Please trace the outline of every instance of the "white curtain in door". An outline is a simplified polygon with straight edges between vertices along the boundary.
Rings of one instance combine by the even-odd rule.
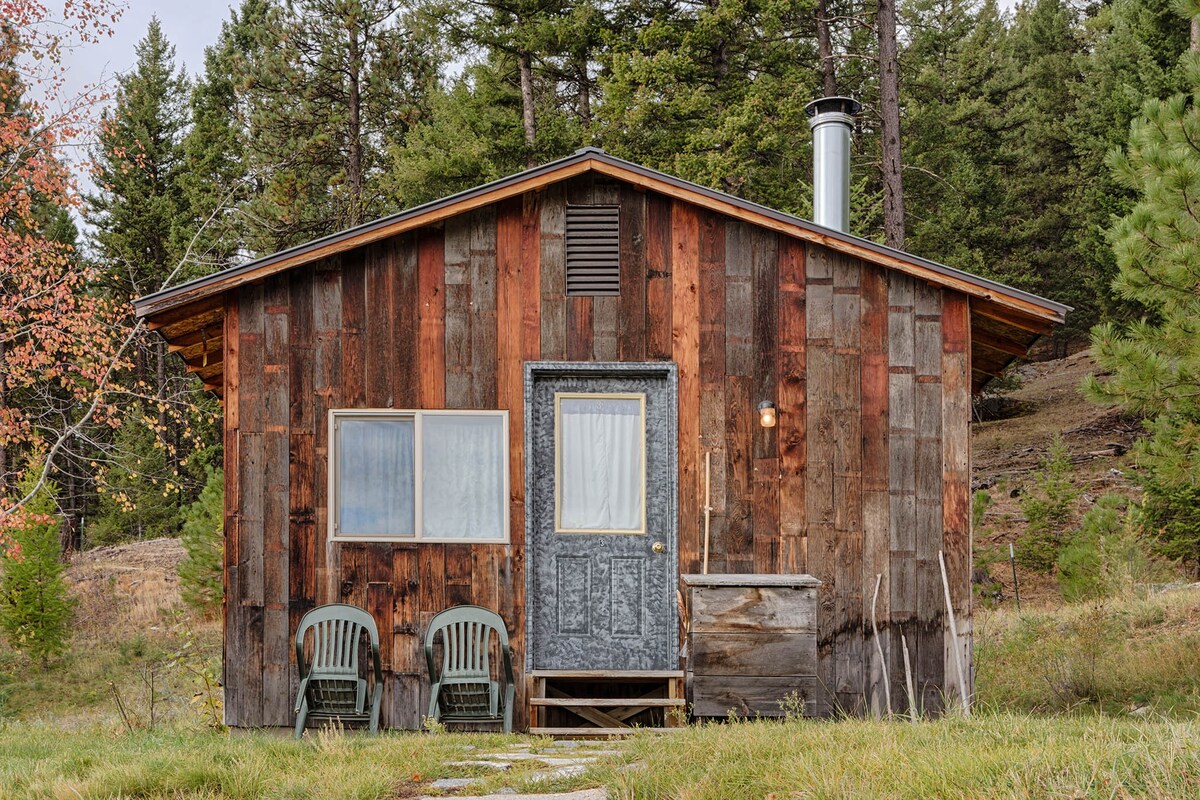
[[[559,459],[559,528],[565,530],[641,531],[643,527],[644,483],[644,428],[641,400],[631,398],[564,398],[559,401],[558,435]]]
[[[422,457],[423,469],[422,492],[422,536],[431,538],[496,539],[504,538],[504,518],[507,511],[508,499],[504,490],[504,477],[507,464],[503,417],[495,414],[425,414],[422,419]]]

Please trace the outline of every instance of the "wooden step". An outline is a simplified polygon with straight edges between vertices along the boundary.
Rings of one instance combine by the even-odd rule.
[[[533,697],[529,699],[530,705],[541,706],[574,707],[612,707],[617,708],[629,706],[650,707],[683,706],[687,702],[682,698],[596,698],[592,699],[568,697]]]
[[[619,679],[642,680],[681,678],[685,677],[685,672],[681,670],[533,670],[528,674],[533,678],[570,679],[592,680],[599,679]]]
[[[647,733],[664,734],[681,732],[687,728],[666,728],[652,727],[630,728],[564,727],[532,727],[528,729],[531,735],[543,735],[561,737],[573,737],[584,738],[628,736],[640,733]]]

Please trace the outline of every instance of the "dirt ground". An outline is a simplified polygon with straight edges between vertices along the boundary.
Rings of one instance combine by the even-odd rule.
[[[991,547],[1002,551],[1006,560],[1008,544],[1015,541],[1025,522],[1019,499],[1035,480],[1039,466],[1055,436],[1061,435],[1075,467],[1072,482],[1080,494],[1077,511],[1081,517],[1096,500],[1110,491],[1136,498],[1140,492],[1131,478],[1132,459],[1128,450],[1143,431],[1141,422],[1116,410],[1094,404],[1083,396],[1079,387],[1086,376],[1098,370],[1089,353],[1085,351],[1057,360],[1026,364],[1019,367],[1020,387],[1011,391],[996,393],[1011,415],[1001,419],[972,422],[973,489],[989,491],[993,501],[982,524],[974,530],[976,553]],[[1024,571],[1018,567],[1022,604],[1058,604],[1058,587],[1053,577]],[[992,576],[1003,585],[1003,603],[1013,601],[1012,573],[1006,561],[991,568]]]
[[[186,554],[179,539],[160,538],[151,540],[98,548],[73,555],[65,577],[79,603],[76,615],[76,630],[85,635],[103,635],[112,631],[116,621],[124,630],[146,630],[161,624],[168,613],[181,607],[178,567]]]

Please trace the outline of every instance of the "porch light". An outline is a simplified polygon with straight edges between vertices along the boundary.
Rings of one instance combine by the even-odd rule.
[[[776,409],[775,404],[771,401],[763,401],[758,406],[761,427],[770,428],[775,427],[776,423]]]

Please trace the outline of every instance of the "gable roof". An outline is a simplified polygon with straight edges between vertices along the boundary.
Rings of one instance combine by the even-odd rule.
[[[973,327],[977,315],[984,318],[994,330],[984,332],[984,348],[991,342],[1002,357],[982,365],[973,383],[979,388],[1017,356],[1024,355],[1033,342],[1065,319],[1069,306],[791,215],[609,155],[598,148],[586,147],[567,157],[498,180],[136,299],[135,314],[146,319],[150,327],[160,330],[209,388],[219,389],[219,362],[212,361],[219,335],[210,338],[204,333],[223,317],[221,296],[227,291],[283,271],[408,231],[591,171],[789,235],[971,296]]]

